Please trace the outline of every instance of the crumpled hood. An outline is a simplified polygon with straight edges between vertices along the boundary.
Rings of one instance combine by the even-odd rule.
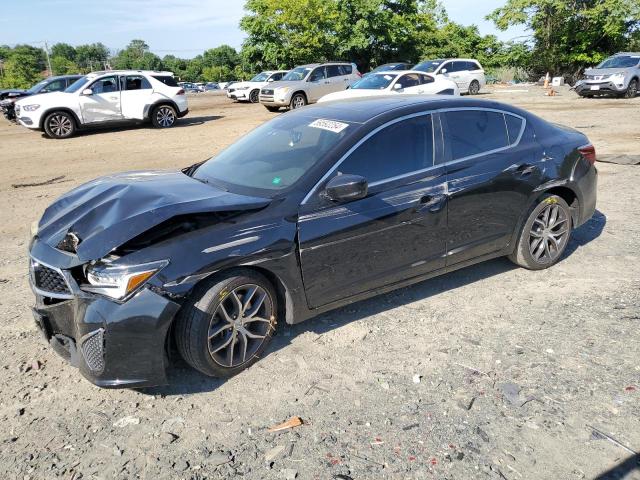
[[[54,249],[69,232],[73,232],[81,240],[76,251],[79,260],[84,262],[101,258],[120,245],[166,220],[178,215],[255,209],[264,207],[270,203],[269,199],[247,196],[226,192],[192,178],[179,171],[140,171],[105,176],[85,184],[62,196],[46,209],[39,223],[37,237]]]
[[[630,68],[604,68],[602,69],[585,69],[585,75],[605,76],[609,76],[613,74],[622,73],[626,74]]]

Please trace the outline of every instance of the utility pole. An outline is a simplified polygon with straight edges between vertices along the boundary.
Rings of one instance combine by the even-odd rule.
[[[48,65],[48,68],[51,76],[55,75],[52,69],[51,62],[49,54],[48,45],[47,41],[44,42],[45,47],[45,51]]]

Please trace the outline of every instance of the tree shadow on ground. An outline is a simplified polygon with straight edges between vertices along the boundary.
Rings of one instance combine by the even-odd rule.
[[[281,326],[279,333],[273,339],[266,355],[273,353],[289,346],[293,338],[302,333],[310,331],[320,335],[359,320],[449,291],[498,275],[505,273],[518,267],[503,257],[471,266],[378,296],[327,312],[300,324]],[[151,395],[181,395],[213,391],[225,383],[226,379],[210,378],[190,368],[180,357],[176,351],[172,351],[168,373],[169,385],[143,389],[139,391]],[[596,211],[592,219],[582,226],[575,230],[565,253],[565,258],[601,235],[606,224],[606,217],[601,211]]]
[[[640,454],[636,454],[631,456],[612,468],[602,473],[595,478],[595,480],[621,480],[625,478],[630,474],[634,472],[640,474]]]

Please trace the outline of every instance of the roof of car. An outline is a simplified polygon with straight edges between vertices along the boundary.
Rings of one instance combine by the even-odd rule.
[[[132,69],[128,70],[111,70],[95,71],[88,74],[95,76],[106,74],[141,74],[152,75],[169,76],[173,76],[173,72],[167,71],[157,71],[139,70],[135,70]]]
[[[423,107],[427,109],[442,109],[460,107],[471,107],[494,108],[521,113],[520,109],[504,104],[489,100],[443,95],[386,95],[382,96],[368,97],[338,100],[308,106],[287,113],[288,116],[297,114],[309,117],[363,124],[373,120],[381,115],[396,111],[400,116],[404,110],[415,111],[416,107]]]
[[[426,72],[417,70],[392,70],[388,71],[384,70],[382,71],[370,72],[370,74],[379,75],[389,74],[392,75],[400,75],[413,73],[418,74],[432,76],[432,75]]]
[[[54,80],[58,79],[75,78],[79,78],[83,76],[82,74],[72,74],[68,75],[60,75],[47,77],[45,80]]]

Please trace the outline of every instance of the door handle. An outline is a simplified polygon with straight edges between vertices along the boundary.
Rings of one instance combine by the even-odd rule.
[[[440,211],[444,206],[446,202],[446,195],[433,195],[427,194],[420,198],[419,204],[416,210],[417,212],[421,212],[427,210],[431,213],[436,213]]]
[[[523,176],[527,176],[533,173],[537,170],[538,167],[534,165],[528,164],[521,164],[516,170],[517,173]]]
[[[116,96],[114,97],[110,97],[110,100],[118,100],[118,97]]]

